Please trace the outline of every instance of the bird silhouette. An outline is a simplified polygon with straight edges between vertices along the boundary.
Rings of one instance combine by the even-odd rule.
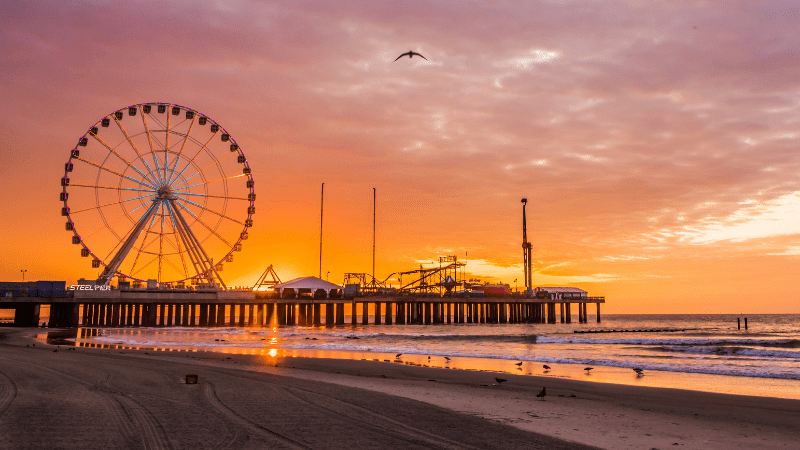
[[[402,355],[402,353],[397,353],[399,354],[396,354],[395,358],[400,358]]]
[[[591,367],[586,367],[584,370],[588,373],[592,370],[594,369]]]
[[[543,389],[541,391],[536,397],[539,397],[543,402],[546,395],[546,389],[544,386]]]
[[[551,368],[551,367],[547,365],[543,365],[543,368],[546,370],[550,370]]]
[[[431,356],[428,356],[427,359],[430,360],[431,358]]]
[[[638,376],[642,376],[643,374],[643,370],[640,368],[633,368],[633,371],[637,373]]]
[[[502,383],[508,381],[505,379],[499,378],[495,378],[495,380],[499,386]]]
[[[411,51],[404,53],[397,57],[394,61],[396,61],[403,57],[407,55],[411,58],[415,55],[419,56],[426,60],[427,62],[427,58],[424,57],[424,56],[417,52]]]
[[[518,366],[521,366],[523,363],[524,362],[519,362],[514,365]]]
[[[449,361],[452,359],[446,356],[443,358],[449,362]]]

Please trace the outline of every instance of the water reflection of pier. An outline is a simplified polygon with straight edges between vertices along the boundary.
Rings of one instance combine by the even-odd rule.
[[[270,326],[307,326],[311,327],[366,324],[405,325],[541,323],[572,323],[572,307],[577,307],[578,322],[587,324],[589,304],[596,304],[596,321],[600,322],[600,304],[606,302],[603,297],[548,299],[513,296],[474,298],[470,297],[410,296],[368,296],[352,298],[279,298],[272,294],[248,291],[190,292],[150,291],[76,291],[73,298],[64,298],[51,304],[50,327],[92,326],[96,327],[147,326],[199,326],[204,327],[237,326],[261,327]]]

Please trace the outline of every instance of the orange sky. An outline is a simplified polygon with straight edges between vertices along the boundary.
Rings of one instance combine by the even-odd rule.
[[[222,274],[229,285],[252,284],[267,264],[274,264],[282,279],[318,274],[320,183],[326,184],[323,274],[340,283],[343,272],[371,272],[372,188],[377,188],[377,276],[381,278],[451,253],[468,259],[471,276],[511,283],[521,278],[521,197],[528,197],[529,238],[533,241],[534,285],[574,285],[608,298],[607,313],[798,313],[800,246],[800,80],[800,10],[793,1],[557,2],[347,2],[272,4],[265,2],[82,2],[77,5],[43,1],[6,4],[0,17],[0,125],[0,201],[3,208],[0,279],[47,279],[73,280],[97,275],[64,230],[57,194],[69,152],[93,124],[119,108],[142,102],[167,102],[191,107],[218,122],[236,139],[254,172],[257,211],[249,240]],[[393,59],[410,49],[420,52],[429,59]]]

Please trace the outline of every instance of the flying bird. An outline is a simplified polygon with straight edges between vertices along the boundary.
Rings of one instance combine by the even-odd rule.
[[[551,367],[547,365],[543,365],[543,368],[546,370],[550,370],[551,368]]]
[[[404,53],[397,57],[394,61],[396,61],[403,57],[407,55],[411,58],[415,55],[419,56],[426,60],[427,62],[427,58],[424,57],[424,56],[417,52],[411,51]]]
[[[543,402],[546,395],[546,389],[544,386],[543,389],[541,391],[536,397],[539,397]]]
[[[495,378],[495,380],[499,386],[502,383],[508,381],[505,379],[499,378]]]
[[[591,367],[586,367],[584,370],[588,373],[592,370],[594,369]]]

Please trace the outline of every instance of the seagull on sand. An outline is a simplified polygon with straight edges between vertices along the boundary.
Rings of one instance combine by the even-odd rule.
[[[452,359],[446,356],[444,356],[444,359],[448,361],[448,362]]]
[[[497,385],[501,385],[500,384],[507,381],[506,379],[499,378],[495,378],[495,380],[497,383]]]
[[[399,354],[396,354],[395,358],[400,358],[402,355],[402,353],[397,353]]]
[[[591,367],[586,367],[584,370],[588,373],[590,373],[591,369],[592,370],[594,369]]]
[[[640,368],[633,368],[633,371],[637,373],[638,376],[643,376],[643,370]]]
[[[521,366],[523,363],[524,362],[519,362],[514,365],[518,366]]]
[[[546,389],[544,386],[543,389],[541,391],[536,397],[539,397],[543,402],[546,395]]]
[[[424,56],[417,52],[411,51],[404,53],[397,57],[394,61],[396,61],[405,56],[409,56],[409,58],[411,58],[415,55],[419,56],[426,60],[427,62],[427,58],[424,57]]]
[[[547,365],[543,365],[544,370],[550,370],[551,368],[551,367]]]

